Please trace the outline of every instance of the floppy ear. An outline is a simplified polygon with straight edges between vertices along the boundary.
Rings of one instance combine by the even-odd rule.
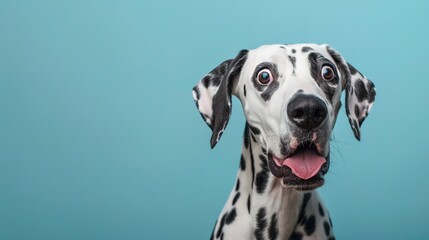
[[[228,123],[231,113],[232,104],[231,99],[232,90],[236,80],[239,75],[247,57],[248,50],[243,50],[238,53],[238,55],[233,59],[226,60],[202,78],[202,79],[193,89],[193,98],[200,113],[204,120],[212,130],[212,134],[210,142],[212,149],[216,145]]]
[[[371,109],[373,103],[375,99],[376,92],[374,84],[362,74],[354,68],[351,64],[347,63],[341,55],[336,51],[328,46],[327,47],[328,51],[335,61],[340,70],[342,77],[343,89],[345,86],[346,96],[345,100],[346,102],[346,113],[348,117],[351,127],[357,140],[360,140],[361,136],[360,132],[360,128],[363,122],[368,115]]]

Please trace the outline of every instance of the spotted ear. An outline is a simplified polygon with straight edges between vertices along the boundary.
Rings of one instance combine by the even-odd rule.
[[[360,140],[361,136],[360,132],[360,128],[363,122],[368,115],[375,100],[376,90],[373,82],[368,79],[362,74],[358,71],[350,64],[345,61],[338,52],[328,46],[327,47],[328,51],[335,61],[340,70],[342,77],[343,89],[345,86],[346,96],[345,100],[346,102],[346,113],[348,117],[350,125],[357,140]]]
[[[358,71],[351,65],[347,64],[349,70],[351,75],[349,80],[346,84],[346,111],[348,118],[356,139],[360,140],[361,136],[360,132],[360,128],[363,122],[368,115],[375,100],[376,92],[375,86],[373,82],[368,79]]]
[[[230,117],[232,105],[231,98],[232,90],[236,80],[239,75],[247,57],[248,50],[241,50],[234,59],[230,59],[223,62],[202,78],[198,84],[192,89],[193,97],[197,107],[203,119],[212,130],[212,134],[210,142],[212,149],[220,139],[223,132],[226,127]]]

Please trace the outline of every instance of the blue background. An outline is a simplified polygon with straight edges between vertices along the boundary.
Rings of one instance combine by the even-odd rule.
[[[234,100],[233,116],[223,138],[214,150],[209,149],[210,130],[201,119],[192,100],[191,89],[201,77],[224,60],[233,57],[242,48],[255,48],[262,44],[311,42],[328,43],[342,53],[347,60],[375,82],[378,92],[376,103],[362,130],[362,142],[356,142],[343,111],[338,119],[333,142],[332,166],[325,185],[320,191],[332,214],[337,239],[422,239],[429,234],[428,222],[429,206],[427,129],[428,113],[429,14],[427,1],[227,1],[3,1],[0,8],[0,239],[208,239],[215,221],[234,183],[240,153],[244,119],[239,101]]]

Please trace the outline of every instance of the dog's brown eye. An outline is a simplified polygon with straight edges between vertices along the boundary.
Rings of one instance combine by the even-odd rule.
[[[258,73],[257,78],[258,82],[262,85],[268,85],[273,79],[272,75],[269,69],[263,69]]]
[[[326,81],[330,81],[334,79],[335,75],[334,70],[329,66],[327,65],[322,67],[321,74],[322,78]]]

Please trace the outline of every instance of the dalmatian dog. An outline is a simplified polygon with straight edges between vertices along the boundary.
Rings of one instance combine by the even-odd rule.
[[[330,139],[341,104],[340,97],[343,90],[345,91],[345,109],[355,137],[360,140],[360,127],[370,111],[376,95],[374,84],[352,66],[335,50],[327,45],[305,44],[293,45],[265,45],[253,50],[241,50],[234,59],[226,60],[206,75],[202,79],[193,89],[193,97],[203,119],[212,130],[210,143],[212,148],[216,145],[225,129],[231,114],[231,98],[234,94],[241,102],[246,119],[241,157],[236,181],[231,193],[213,229],[211,239],[335,239],[331,219],[316,190],[324,184],[324,176],[328,172],[330,161]]]

